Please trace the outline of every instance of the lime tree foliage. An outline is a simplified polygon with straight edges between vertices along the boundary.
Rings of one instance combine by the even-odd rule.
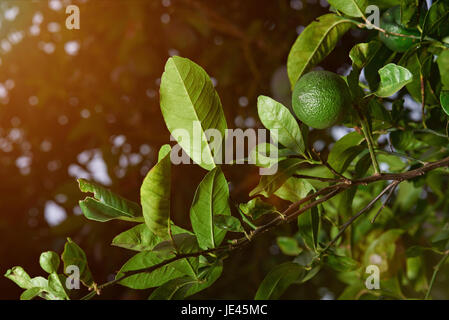
[[[320,17],[305,28],[294,43],[288,56],[287,67],[292,90],[292,103],[299,122],[287,107],[266,96],[259,96],[257,108],[260,119],[279,144],[278,157],[274,158],[255,150],[255,158],[263,158],[279,168],[274,175],[264,175],[249,195],[247,203],[235,204],[230,201],[228,182],[210,146],[205,130],[214,128],[224,136],[228,127],[219,97],[206,71],[190,60],[174,56],[167,61],[160,85],[160,106],[168,131],[184,129],[199,140],[179,139],[178,143],[192,160],[208,172],[196,188],[190,211],[191,230],[183,229],[171,220],[170,201],[177,196],[171,194],[171,147],[167,144],[160,149],[158,162],[148,173],[141,186],[140,204],[128,200],[101,186],[85,180],[79,180],[80,189],[90,195],[79,203],[86,218],[105,223],[123,219],[131,228],[112,239],[112,245],[135,253],[108,283],[97,283],[90,271],[84,251],[69,238],[61,258],[54,252],[43,252],[39,263],[49,277],[30,277],[22,267],[13,267],[5,275],[25,290],[20,298],[68,299],[77,295],[66,287],[66,280],[72,276],[68,266],[78,266],[81,284],[90,289],[84,299],[91,299],[114,284],[138,290],[152,288],[149,299],[184,299],[212,286],[222,273],[224,259],[231,259],[234,252],[284,224],[297,225],[293,234],[277,238],[277,244],[287,261],[272,268],[255,290],[255,299],[278,299],[286,291],[319,277],[325,269],[342,283],[339,299],[410,298],[433,298],[439,275],[449,253],[448,204],[447,190],[449,157],[448,119],[449,109],[449,1],[436,1],[428,8],[423,0],[330,0],[332,12]],[[366,42],[356,44],[349,53],[353,68],[347,77],[313,70],[335,47],[345,33],[356,27],[367,33]],[[320,131],[337,123],[355,129],[335,142],[326,158],[308,144],[309,125]],[[421,117],[419,121],[409,119],[403,100],[404,95],[420,105]],[[373,290],[366,288],[367,267],[372,265],[379,267],[379,287]],[[374,25],[365,12],[368,5],[376,5],[382,12],[381,25]],[[283,207],[275,207],[270,200],[276,197],[285,200]],[[192,133],[194,120],[200,123],[199,136]],[[256,166],[268,163],[255,160]],[[191,148],[196,142],[201,148]]]

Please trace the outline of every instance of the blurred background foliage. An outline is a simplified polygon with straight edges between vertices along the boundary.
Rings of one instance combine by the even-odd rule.
[[[221,99],[230,128],[262,127],[257,117],[256,100],[258,95],[265,94],[290,106],[290,89],[285,67],[288,52],[297,35],[316,17],[328,11],[328,3],[323,0],[92,0],[1,0],[0,5],[0,258],[1,274],[14,265],[21,265],[33,276],[41,274],[38,262],[40,252],[48,250],[61,251],[68,235],[85,250],[96,281],[102,283],[109,279],[133,253],[109,245],[114,236],[130,226],[124,222],[97,223],[83,218],[77,203],[83,196],[78,189],[76,177],[94,180],[133,200],[138,201],[139,188],[144,176],[155,163],[159,147],[169,141],[169,133],[165,126],[160,112],[158,90],[163,67],[169,55],[180,55],[191,59],[203,67],[212,78]],[[271,267],[287,260],[276,245],[276,236],[291,234],[295,226],[285,226],[264,237],[225,261],[224,273],[214,286],[193,298],[252,299],[258,286]],[[188,227],[188,212],[196,186],[206,172],[195,165],[173,167],[172,219],[179,225]],[[284,298],[334,298],[342,291],[343,284],[324,271],[310,283],[290,288]],[[249,192],[258,182],[258,168],[224,168],[230,186],[231,198],[235,203],[247,201]],[[349,68],[348,51],[356,41],[360,41],[361,33],[354,30],[345,36],[334,52],[320,66],[347,75]],[[324,149],[342,135],[339,127],[327,131],[311,131],[311,141],[317,150]],[[78,4],[81,14],[81,30],[68,30],[65,26],[65,7],[70,4]],[[105,291],[99,298],[146,298],[149,294],[118,286]],[[0,276],[0,299],[17,299],[22,291],[12,281]]]

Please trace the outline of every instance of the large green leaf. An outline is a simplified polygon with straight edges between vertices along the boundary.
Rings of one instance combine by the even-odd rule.
[[[262,176],[258,185],[250,192],[250,196],[254,196],[260,194],[266,197],[268,197],[272,194],[283,185],[288,178],[291,177],[304,161],[305,160],[295,158],[291,158],[279,162],[276,174]]]
[[[328,0],[329,4],[330,4],[337,9],[345,14],[349,16],[356,17],[361,17],[365,15],[365,10],[367,6],[367,0]]]
[[[85,252],[74,242],[68,237],[66,242],[62,256],[62,259],[64,263],[64,270],[67,270],[67,266],[73,265],[78,267],[80,272],[80,279],[83,283],[85,285],[89,287],[93,285],[94,283],[92,275],[88,265],[87,258]]]
[[[148,173],[143,182],[140,191],[144,220],[149,229],[156,235],[162,238],[168,238],[168,228],[170,217],[170,203],[171,171],[170,153],[167,153]]]
[[[304,268],[298,264],[290,262],[281,264],[275,267],[269,272],[260,285],[256,293],[255,298],[256,300],[260,300],[277,299],[283,294],[288,287],[300,278],[304,271]]]
[[[80,191],[94,193],[94,198],[88,197],[79,202],[81,208],[86,218],[97,221],[103,222],[116,219],[131,221],[139,221],[142,215],[142,211],[140,207],[137,203],[126,199],[99,185],[83,179],[78,179]]]
[[[220,244],[225,236],[226,232],[215,226],[213,221],[214,215],[230,215],[230,210],[228,201],[229,197],[229,191],[226,179],[219,167],[217,167],[206,175],[199,185],[195,193],[194,199],[190,211],[190,216],[193,230],[197,236],[199,245],[203,249],[214,248]]]
[[[335,14],[327,14],[308,25],[298,37],[291,49],[288,57],[287,66],[288,75],[290,80],[291,85],[293,88],[296,82],[304,73],[308,71],[324,59],[335,47],[341,36],[347,32],[352,26],[353,22],[347,19],[341,17]]]
[[[265,127],[270,130],[271,135],[273,139],[289,149],[303,155],[305,151],[305,145],[300,128],[294,117],[286,107],[280,103],[266,96],[259,96],[257,105],[259,118]]]
[[[210,78],[202,68],[188,59],[175,56],[168,59],[161,79],[160,94],[160,99],[161,109],[166,125],[170,132],[191,159],[205,169],[210,170],[215,167],[214,156],[213,151],[218,151],[219,147],[213,148],[209,145],[206,130],[211,129],[217,129],[223,139],[227,126],[219,97],[215,90]],[[218,142],[214,140],[214,146]]]
[[[385,66],[379,70],[380,79],[380,83],[378,88],[374,95],[381,97],[388,97],[392,95],[398,91],[407,84],[413,81],[413,76],[411,72],[405,68],[392,63],[390,63]]]

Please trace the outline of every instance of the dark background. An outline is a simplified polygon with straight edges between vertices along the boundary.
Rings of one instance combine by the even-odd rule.
[[[288,52],[299,32],[316,17],[328,11],[328,3],[323,0],[266,0],[86,0],[80,1],[49,0],[28,1],[1,1],[0,6],[0,230],[0,274],[13,266],[20,265],[32,276],[43,275],[38,263],[40,252],[50,250],[62,253],[65,238],[69,236],[85,250],[96,282],[102,283],[108,280],[134,252],[110,246],[114,236],[132,226],[128,222],[100,223],[89,221],[81,215],[77,202],[84,197],[78,189],[75,177],[84,177],[103,184],[125,197],[138,201],[139,189],[144,176],[156,161],[158,148],[170,140],[160,112],[158,86],[165,62],[170,55],[180,55],[191,59],[203,67],[215,81],[230,128],[261,127],[257,118],[256,101],[258,95],[268,95],[289,105],[290,91],[285,68]],[[233,299],[251,299],[270,267],[285,260],[275,244],[275,236],[292,232],[294,226],[285,226],[225,260],[224,274],[212,287],[192,298]],[[172,217],[178,225],[188,227],[188,214],[194,191],[206,172],[196,165],[173,167]],[[302,286],[289,289],[284,298],[312,298],[337,297],[341,289],[341,284],[324,270],[321,276]],[[257,167],[224,168],[230,187],[232,200],[236,202],[248,201],[248,193],[258,182]],[[345,74],[349,67],[348,53],[352,41],[361,34],[353,31],[345,36],[335,51],[321,64],[323,68]],[[105,290],[100,298],[147,298],[150,291],[135,291],[117,286]],[[79,5],[81,12],[81,30],[66,30],[65,25],[65,7],[70,3]],[[0,299],[18,299],[22,290],[9,280],[0,276]],[[311,132],[311,141],[321,147],[333,141],[331,132]]]

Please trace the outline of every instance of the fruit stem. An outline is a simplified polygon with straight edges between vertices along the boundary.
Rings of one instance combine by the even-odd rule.
[[[375,175],[379,175],[381,173],[379,165],[375,154],[373,138],[369,129],[369,126],[366,118],[361,114],[359,114],[360,121],[362,126],[362,130],[366,139],[370,155],[374,169],[375,173]]]

